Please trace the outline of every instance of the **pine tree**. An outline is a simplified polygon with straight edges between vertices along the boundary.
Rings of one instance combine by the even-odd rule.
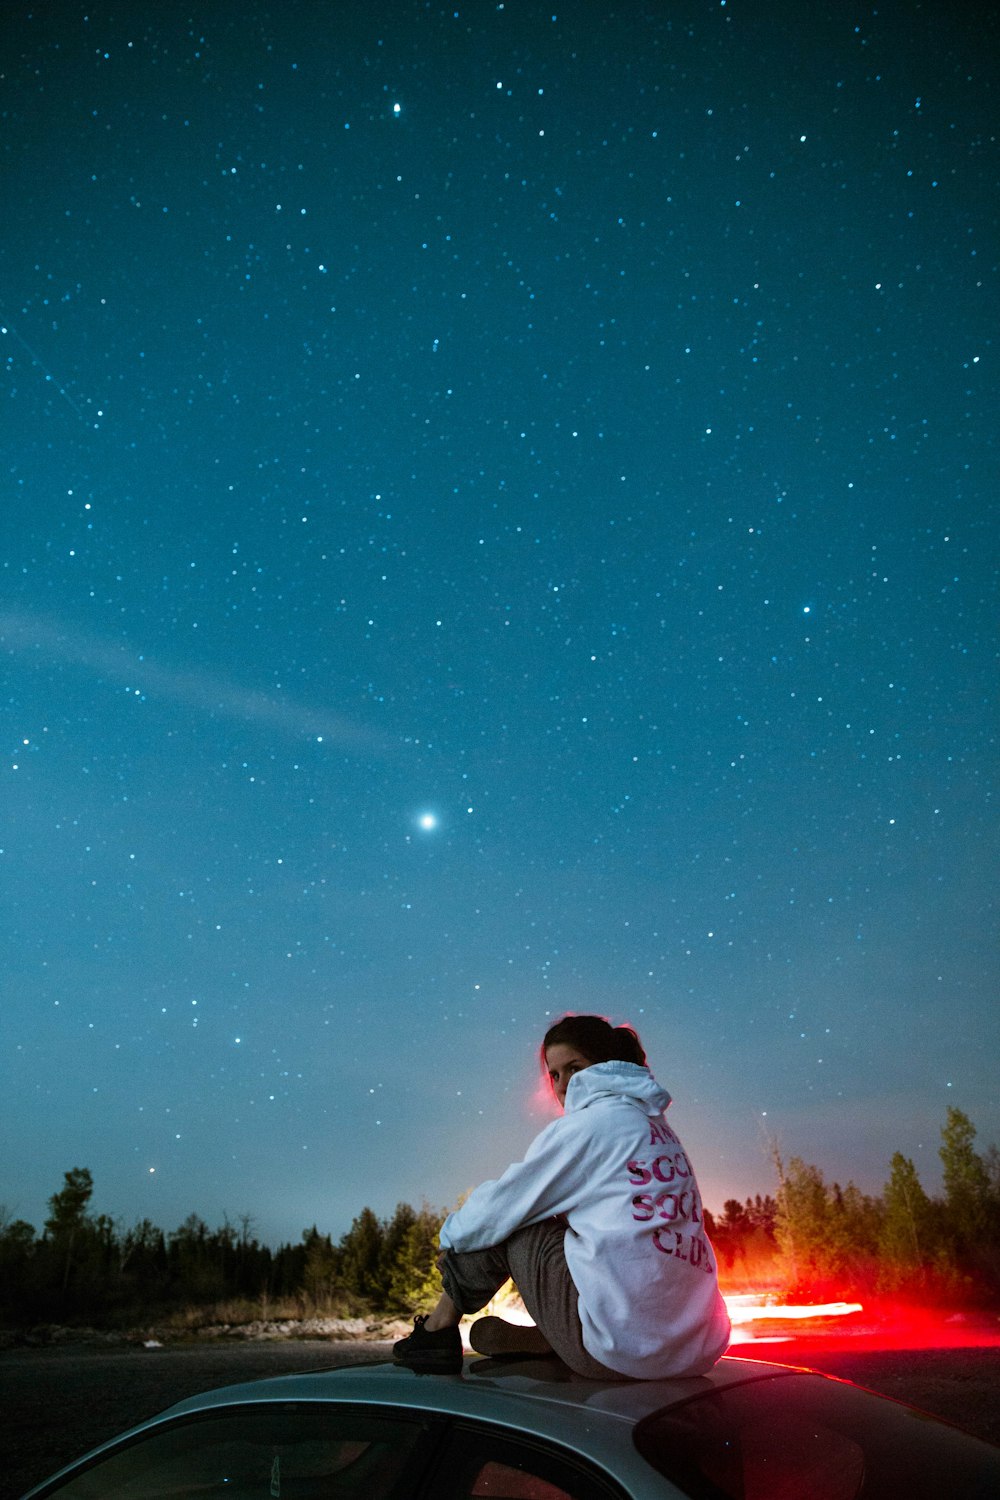
[[[976,1130],[967,1116],[957,1108],[949,1107],[941,1133],[942,1141],[939,1153],[942,1162],[947,1218],[947,1236],[953,1248],[953,1256],[962,1270],[973,1279],[988,1278],[994,1285],[1000,1277],[1000,1195],[994,1187],[987,1162],[974,1149]]]
[[[64,1188],[49,1199],[49,1216],[45,1223],[45,1237],[57,1255],[60,1266],[61,1293],[66,1294],[75,1258],[79,1254],[88,1223],[86,1210],[93,1192],[93,1178],[88,1168],[74,1168],[64,1174]]]
[[[379,1275],[384,1229],[372,1210],[366,1206],[353,1221],[350,1229],[340,1241],[341,1281],[346,1290],[366,1300],[377,1300],[379,1292]]]
[[[989,1215],[990,1179],[986,1164],[973,1147],[977,1131],[967,1116],[958,1108],[948,1107],[946,1121],[941,1131],[942,1143],[939,1152],[942,1163],[946,1205],[953,1224],[964,1238],[978,1235],[985,1231]]]
[[[829,1217],[827,1191],[821,1170],[796,1157],[791,1158],[786,1169],[780,1158],[776,1156],[779,1184],[775,1232],[779,1248],[787,1261],[793,1287],[802,1290],[813,1288],[828,1271]]]
[[[394,1265],[388,1289],[389,1306],[414,1314],[430,1311],[441,1294],[441,1282],[436,1263],[440,1229],[444,1217],[424,1204],[407,1230]]]
[[[417,1219],[417,1214],[409,1203],[399,1202],[392,1217],[383,1227],[383,1235],[376,1278],[377,1288],[375,1299],[380,1308],[388,1305],[393,1277],[396,1266],[403,1251],[407,1236]]]
[[[328,1235],[320,1235],[314,1225],[311,1230],[304,1232],[305,1260],[302,1275],[302,1288],[314,1311],[324,1311],[329,1308],[337,1288],[338,1255]]]
[[[879,1250],[883,1261],[881,1283],[887,1287],[921,1279],[935,1251],[935,1212],[931,1201],[923,1188],[912,1160],[897,1152],[891,1158],[890,1177],[884,1188],[882,1198],[884,1211],[879,1238]]]

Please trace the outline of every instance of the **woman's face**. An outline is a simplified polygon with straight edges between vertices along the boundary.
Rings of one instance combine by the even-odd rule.
[[[557,1043],[546,1049],[545,1058],[549,1079],[555,1096],[561,1107],[565,1107],[565,1095],[570,1080],[574,1074],[591,1066],[591,1060],[586,1058],[575,1048],[565,1044]]]

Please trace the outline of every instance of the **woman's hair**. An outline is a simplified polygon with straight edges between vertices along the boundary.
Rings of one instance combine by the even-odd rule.
[[[646,1066],[646,1055],[636,1032],[628,1025],[614,1027],[604,1018],[594,1015],[570,1015],[563,1017],[546,1032],[541,1049],[543,1068],[545,1063],[545,1053],[550,1046],[563,1045],[573,1047],[593,1064],[609,1061],[622,1061]]]

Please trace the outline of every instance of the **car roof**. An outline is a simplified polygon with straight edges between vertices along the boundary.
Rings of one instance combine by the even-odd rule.
[[[616,1487],[637,1495],[648,1491],[651,1470],[632,1443],[632,1428],[643,1416],[725,1387],[802,1373],[791,1367],[725,1358],[707,1376],[674,1380],[602,1382],[575,1377],[558,1359],[497,1360],[470,1356],[456,1375],[418,1375],[403,1366],[368,1363],[269,1378],[215,1389],[184,1400],[93,1451],[81,1462],[89,1463],[121,1446],[151,1435],[162,1426],[264,1404],[375,1404],[409,1414],[433,1414],[483,1423],[496,1423],[528,1438],[558,1444],[595,1464]],[[43,1493],[78,1467],[74,1463],[39,1487]],[[673,1493],[657,1478],[657,1493]]]
[[[726,1356],[705,1376],[644,1381],[602,1382],[577,1377],[556,1359],[501,1360],[475,1356],[465,1359],[461,1373],[424,1375],[394,1364],[361,1364],[270,1378],[222,1388],[191,1397],[170,1408],[159,1420],[236,1404],[282,1401],[364,1403],[368,1402],[495,1421],[554,1436],[555,1413],[562,1411],[578,1422],[582,1412],[615,1418],[632,1425],[648,1414],[728,1386],[804,1373],[794,1367]]]
[[[389,1364],[360,1364],[260,1380],[213,1390],[180,1402],[136,1430],[148,1432],[160,1424],[263,1403],[376,1404],[413,1415],[422,1413],[500,1425],[526,1437],[560,1445],[599,1466],[613,1483],[636,1495],[648,1489],[651,1470],[632,1443],[632,1428],[642,1417],[725,1387],[804,1373],[791,1367],[725,1357],[706,1376],[666,1380],[606,1382],[582,1379],[556,1359],[499,1360],[473,1356],[464,1360],[461,1373],[418,1375],[408,1368]]]

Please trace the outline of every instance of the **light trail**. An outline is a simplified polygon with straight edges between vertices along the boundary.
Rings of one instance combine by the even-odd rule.
[[[754,1357],[753,1348],[778,1343],[794,1347],[785,1351],[812,1363],[825,1351],[841,1350],[866,1351],[917,1350],[1000,1347],[1000,1321],[987,1313],[916,1307],[888,1302],[833,1302],[810,1304],[780,1303],[774,1293],[724,1294],[733,1327],[731,1346],[740,1345],[741,1356]],[[769,1358],[765,1346],[758,1357]]]

